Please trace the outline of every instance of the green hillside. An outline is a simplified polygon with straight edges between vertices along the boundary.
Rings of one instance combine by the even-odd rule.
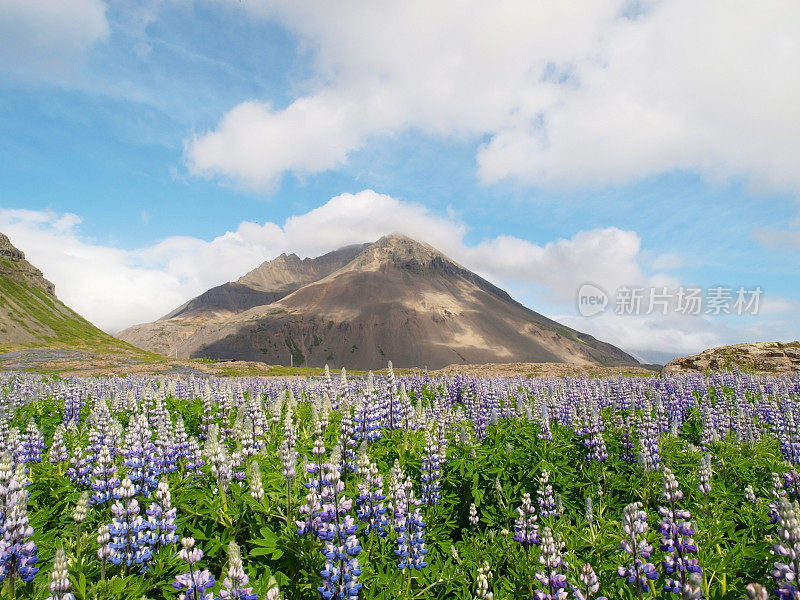
[[[45,346],[57,348],[64,347],[102,351],[121,350],[142,354],[142,351],[102,331],[70,309],[55,297],[40,287],[26,284],[4,274],[0,274],[0,350],[10,350],[28,347]],[[0,257],[0,266],[6,273],[15,267],[14,262]]]

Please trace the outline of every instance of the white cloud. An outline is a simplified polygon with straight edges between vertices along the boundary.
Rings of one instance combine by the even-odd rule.
[[[800,72],[800,13],[794,0],[737,1],[699,0],[531,3],[525,0],[412,2],[336,2],[252,0],[241,8],[284,24],[314,53],[317,77],[304,88],[310,90],[283,109],[250,100],[232,109],[215,128],[187,142],[186,158],[193,173],[224,176],[254,189],[273,189],[285,171],[300,174],[338,168],[352,152],[395,132],[412,129],[431,135],[489,139],[477,153],[479,175],[487,183],[510,179],[558,186],[622,182],[675,169],[696,170],[712,180],[743,179],[764,189],[800,190],[800,176],[791,158],[800,154],[800,81],[786,74]]]
[[[133,324],[156,319],[206,289],[236,278],[282,252],[294,252],[302,256],[315,256],[348,244],[369,242],[395,230],[429,243],[501,287],[515,291],[526,304],[568,325],[645,357],[694,352],[723,343],[762,339],[780,339],[795,328],[791,322],[800,309],[797,302],[770,296],[764,298],[760,316],[746,319],[649,315],[617,316],[611,311],[590,319],[576,316],[576,292],[583,282],[595,283],[612,295],[619,286],[678,286],[681,282],[667,274],[655,271],[637,233],[613,228],[582,231],[572,237],[541,244],[505,235],[472,246],[464,242],[467,226],[456,217],[435,215],[426,207],[367,190],[354,194],[343,194],[306,213],[290,217],[283,224],[243,222],[235,229],[208,241],[192,237],[171,236],[152,246],[126,250],[86,241],[82,235],[81,220],[77,215],[25,210],[0,209],[0,228],[55,285],[59,298],[107,331],[115,332]]]
[[[87,50],[96,43],[107,38],[109,34],[109,27],[105,14],[107,5],[101,0],[0,0],[0,39],[4,40],[0,46],[0,69],[22,76],[36,75],[61,79],[68,78]]]

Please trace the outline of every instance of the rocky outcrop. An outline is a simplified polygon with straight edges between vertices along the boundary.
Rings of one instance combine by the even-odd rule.
[[[25,258],[25,254],[12,245],[8,237],[4,234],[0,233],[0,275],[4,276],[24,284],[39,288],[45,291],[49,294],[55,297],[55,287],[53,283],[45,279],[41,271],[29,263]]]
[[[745,343],[708,349],[698,354],[672,360],[664,366],[662,373],[666,374],[692,372],[711,372],[737,369],[749,372],[783,374],[800,372],[800,341],[791,342],[767,342]]]

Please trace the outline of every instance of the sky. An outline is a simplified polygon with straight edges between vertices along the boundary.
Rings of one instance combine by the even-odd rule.
[[[655,363],[729,342],[800,339],[800,77],[800,7],[795,0],[422,1],[202,0],[0,0],[0,228],[55,285],[60,299],[112,334],[136,323],[153,320],[214,285],[230,281],[283,252],[312,256],[397,231],[431,244],[535,310]],[[680,311],[679,291],[699,287],[705,301],[697,315]],[[580,289],[596,289],[608,302],[598,314],[588,315]],[[740,315],[733,302],[741,288],[759,301]],[[727,290],[725,307],[716,314],[710,298],[714,289]],[[671,300],[664,311],[647,303],[659,291]],[[646,299],[634,310],[624,297],[633,288]]]

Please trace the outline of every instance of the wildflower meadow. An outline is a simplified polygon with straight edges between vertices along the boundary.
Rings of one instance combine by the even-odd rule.
[[[0,582],[3,598],[248,600],[443,598],[466,599],[797,599],[800,564],[800,378],[759,376],[745,373],[605,378],[478,378],[467,376],[395,375],[390,368],[378,375],[352,377],[344,372],[305,378],[214,378],[202,376],[71,378],[14,373],[0,374]]]

